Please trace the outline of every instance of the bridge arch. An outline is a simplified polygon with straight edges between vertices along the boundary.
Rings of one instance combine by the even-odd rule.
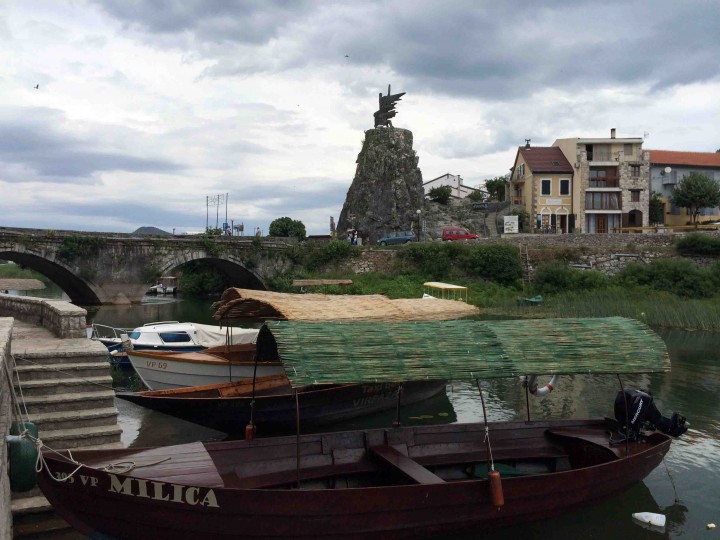
[[[193,253],[175,254],[162,259],[159,263],[159,274],[166,275],[177,268],[182,269],[182,266],[192,262],[204,262],[217,269],[224,275],[230,284],[234,287],[259,290],[268,290],[261,277],[249,267],[252,266],[248,261],[244,261],[237,257],[231,256],[219,257],[203,252],[191,252]]]
[[[95,305],[103,303],[92,285],[61,263],[30,253],[17,250],[0,250],[0,259],[11,261],[43,274],[57,285],[70,297],[70,301],[77,305]]]

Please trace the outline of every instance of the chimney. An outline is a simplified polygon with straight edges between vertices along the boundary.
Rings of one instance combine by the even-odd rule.
[[[616,130],[615,128],[611,128],[611,139],[615,139],[616,137]]]
[[[525,139],[526,142],[525,147],[527,149],[531,148],[530,147],[530,143],[531,139]]]

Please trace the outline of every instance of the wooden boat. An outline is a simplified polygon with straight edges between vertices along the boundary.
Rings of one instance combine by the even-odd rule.
[[[399,427],[212,443],[195,443],[151,449],[75,451],[71,454],[43,451],[44,466],[39,476],[40,488],[58,513],[79,531],[91,536],[142,539],[246,538],[251,539],[418,539],[542,519],[609,496],[645,478],[661,461],[671,445],[669,433],[634,431],[635,419],[625,398],[625,413],[618,415],[616,398],[616,419],[531,420],[529,416],[520,421]],[[405,379],[423,380],[435,378],[474,379],[480,388],[479,378],[515,377],[518,373],[603,374],[652,373],[667,370],[669,362],[663,341],[642,323],[619,318],[503,321],[457,321],[437,323],[351,324],[268,322],[258,337],[258,354],[276,350],[294,387],[322,382],[392,382],[401,374]],[[618,446],[619,418],[624,418],[626,439]]]
[[[136,350],[132,349],[127,352],[127,358],[145,386],[152,390],[160,390],[217,384],[283,373],[282,364],[275,355],[267,359],[255,362],[256,346],[253,342],[229,346],[212,347],[201,351],[184,352]]]
[[[621,491],[646,477],[660,462],[670,447],[670,437],[657,432],[626,448],[609,446],[609,432],[615,428],[604,421],[571,421],[490,423],[488,427],[493,439],[492,453],[495,466],[514,473],[503,478],[504,505],[498,509],[492,502],[488,479],[482,476],[488,462],[484,424],[471,424],[370,430],[284,437],[220,443],[197,443],[159,448],[72,452],[74,463],[67,454],[44,453],[45,467],[39,477],[40,487],[55,511],[77,530],[91,537],[96,534],[128,539],[159,539],[238,538],[257,539],[320,538],[324,539],[351,538],[416,539],[545,518]],[[124,473],[120,466],[131,463],[135,468]]]
[[[230,383],[165,390],[138,392],[117,392],[116,397],[157,411],[224,432],[234,434],[241,433],[250,421],[252,407],[253,423],[257,425],[261,435],[295,427],[297,405],[302,429],[338,422],[389,409],[427,399],[445,390],[446,381],[413,381],[403,384],[399,404],[398,385],[389,383],[367,384],[311,385],[295,389],[283,374],[257,378],[254,385],[252,378]]]

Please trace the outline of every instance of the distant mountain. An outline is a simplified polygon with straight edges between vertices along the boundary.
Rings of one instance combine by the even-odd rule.
[[[148,226],[144,226],[146,227],[141,227],[134,231],[133,234],[156,235],[170,235],[172,234],[156,227]]]

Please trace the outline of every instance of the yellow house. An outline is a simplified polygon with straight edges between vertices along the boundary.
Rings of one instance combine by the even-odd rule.
[[[577,217],[573,204],[573,168],[559,147],[531,147],[529,142],[523,147],[519,147],[514,164],[511,170],[510,185],[511,204],[522,206],[530,217],[530,229],[522,232],[542,232],[569,233],[574,231]]]

